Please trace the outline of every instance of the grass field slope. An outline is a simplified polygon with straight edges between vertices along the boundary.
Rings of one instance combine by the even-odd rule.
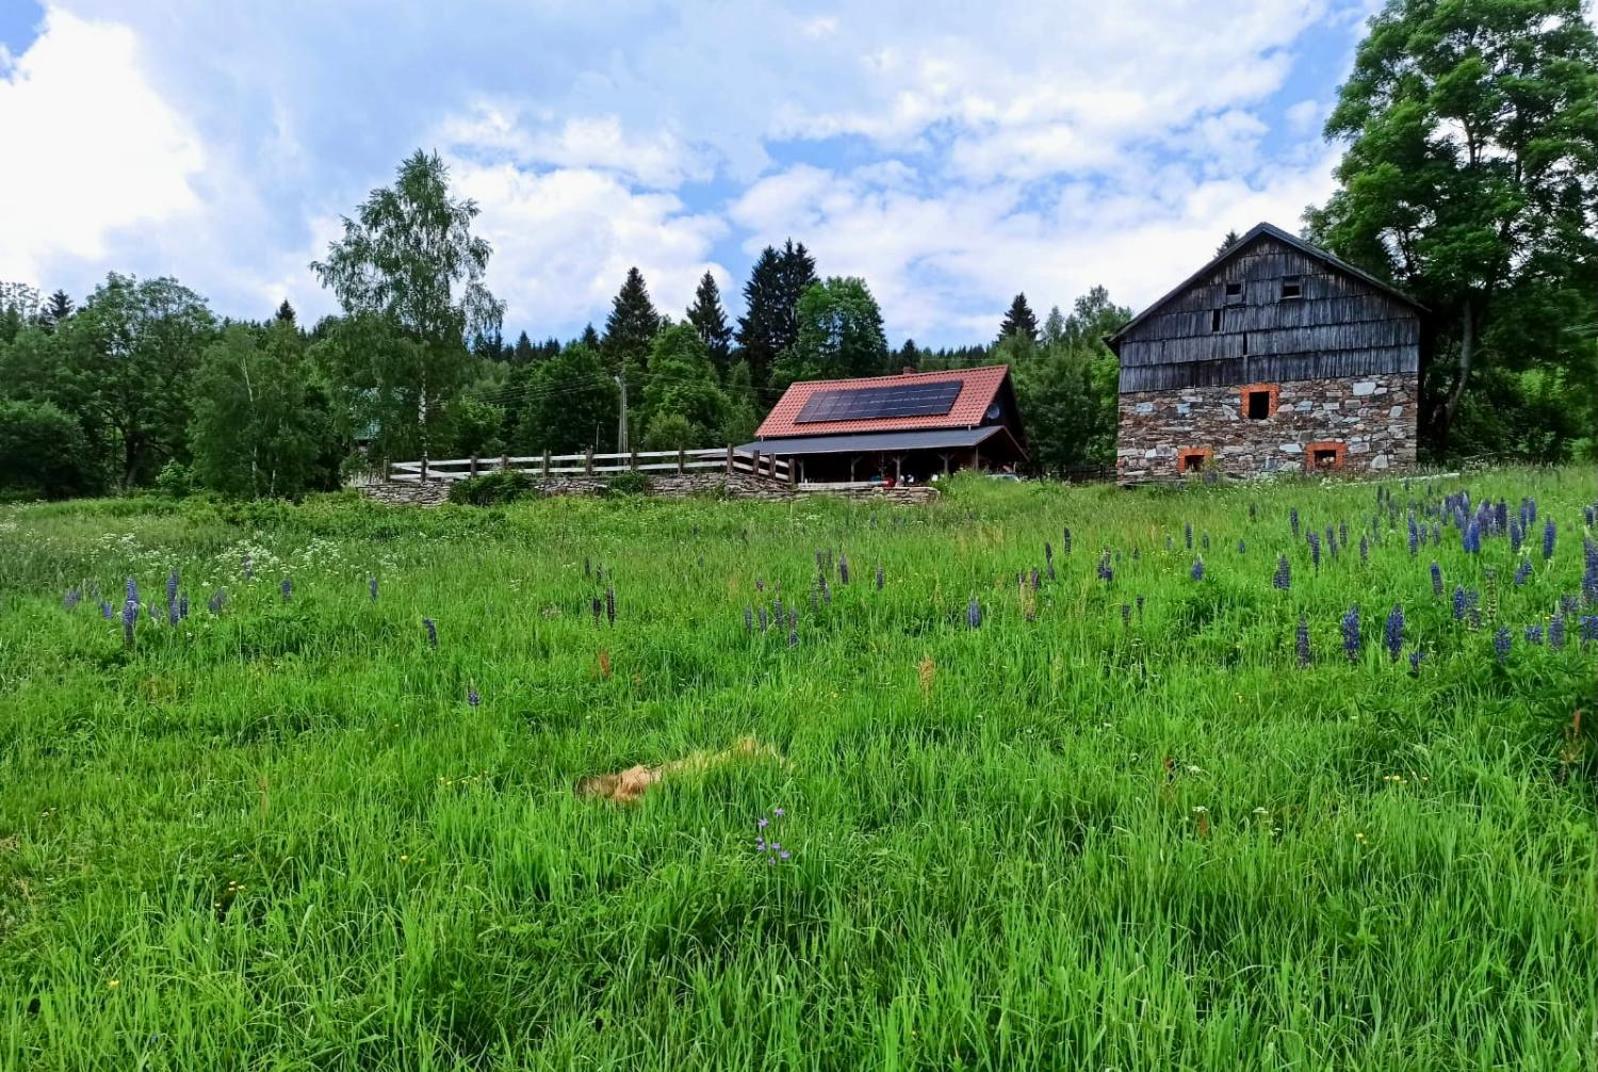
[[[130,500],[7,507],[0,523],[0,1069],[1324,1069],[1593,1068],[1597,965],[1598,475],[1572,469],[1489,472],[1431,480],[1126,491],[958,479],[935,506],[602,499],[416,511],[332,497],[289,506]]]

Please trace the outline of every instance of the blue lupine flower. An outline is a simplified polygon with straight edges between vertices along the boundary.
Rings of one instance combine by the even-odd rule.
[[[1293,535],[1295,539],[1300,535],[1300,519],[1297,507],[1290,508],[1290,524]]]
[[[379,581],[375,575],[370,575],[368,581],[368,588],[371,601],[376,602],[379,597]]]
[[[1357,603],[1346,612],[1341,621],[1344,649],[1351,661],[1357,661],[1362,645],[1359,613]]]
[[[1555,523],[1552,518],[1548,518],[1543,529],[1542,552],[1545,560],[1552,559],[1554,552],[1557,532]]]
[[[422,621],[428,640],[429,646],[435,649],[438,647],[438,638],[436,624],[432,618],[423,617]]]
[[[1326,531],[1326,546],[1331,557],[1335,559],[1337,557],[1339,549],[1339,542],[1332,526],[1328,525]]]
[[[1312,660],[1309,632],[1306,619],[1301,616],[1297,625],[1295,638],[1298,663],[1299,667],[1308,667]]]
[[[1041,575],[1038,569],[1034,568],[1030,572],[1030,584],[1033,591],[1039,591],[1041,588]]]
[[[757,618],[760,631],[764,634],[768,629],[768,615],[766,607],[762,606],[757,609]]]
[[[773,619],[779,623],[783,621],[785,617],[785,609],[779,594],[774,598],[773,605]]]
[[[789,648],[796,648],[799,644],[799,638],[796,627],[791,622],[790,625],[787,642]]]
[[[1289,590],[1291,586],[1291,568],[1286,555],[1280,555],[1275,573],[1272,580],[1273,587],[1280,590]]]
[[[109,602],[102,600],[99,604],[100,612],[103,619],[108,620],[113,619],[115,611]]]
[[[1598,640],[1598,615],[1587,615],[1581,617],[1578,629],[1581,642],[1584,646]]]
[[[132,599],[125,602],[122,614],[122,620],[125,644],[130,647],[134,644],[135,628],[139,613],[139,604]]]
[[[187,594],[180,594],[178,602],[178,617],[179,621],[186,620],[189,614],[189,599]]]
[[[1195,559],[1190,570],[1190,575],[1194,581],[1199,581],[1203,579],[1205,570],[1202,559]]]
[[[982,622],[982,610],[979,602],[974,596],[968,604],[967,613],[967,624],[970,629],[976,629],[980,627]]]
[[[1307,542],[1309,546],[1313,566],[1318,569],[1321,559],[1321,547],[1319,535],[1314,531],[1307,533]]]
[[[285,577],[280,584],[280,589],[282,600],[287,601],[291,599],[293,591],[293,584],[291,578]]]
[[[225,590],[217,589],[208,600],[208,608],[213,615],[220,614],[225,603],[226,595]]]
[[[138,588],[134,577],[128,577],[125,582],[125,603],[133,603],[137,609],[140,603],[140,598]]]
[[[1237,545],[1237,551],[1239,555],[1246,553],[1246,545],[1244,540],[1239,539]]]
[[[613,625],[616,619],[616,596],[613,586],[607,586],[605,594],[605,602],[607,622]]]
[[[1462,620],[1465,616],[1467,608],[1467,600],[1465,590],[1460,586],[1456,586],[1452,596],[1452,612],[1455,620]]]
[[[1509,538],[1512,552],[1517,554],[1520,550],[1523,542],[1525,531],[1523,527],[1517,522],[1512,522],[1509,529]]]
[[[1532,567],[1529,560],[1524,558],[1520,560],[1513,578],[1513,582],[1517,587],[1524,585],[1529,578],[1532,571]]]
[[[1566,636],[1566,624],[1564,616],[1556,614],[1550,621],[1547,630],[1547,636],[1550,647],[1556,650],[1562,650],[1565,644]]]
[[[1410,652],[1409,659],[1410,668],[1412,672],[1418,672],[1420,665],[1424,658],[1424,654],[1421,649],[1416,648]]]
[[[1463,549],[1468,553],[1476,554],[1480,552],[1481,530],[1477,520],[1473,519],[1468,522],[1462,537]]]
[[[877,590],[880,591],[884,588],[885,576],[883,567],[879,564],[876,568],[875,573],[875,585]]]
[[[1439,564],[1435,560],[1431,563],[1430,570],[1431,582],[1434,595],[1439,596],[1443,594],[1444,586],[1442,570]]]
[[[1062,539],[1062,553],[1070,554],[1072,549],[1072,537],[1070,527],[1063,528]]]
[[[178,571],[174,570],[168,575],[166,582],[166,600],[169,605],[175,602],[180,582],[180,577]]]
[[[838,562],[838,568],[840,583],[845,584],[849,583],[850,574],[848,561],[846,555],[840,552]]]
[[[1137,612],[1140,617],[1142,616],[1145,602],[1145,598],[1142,594],[1135,597],[1135,604]]]
[[[82,593],[78,588],[74,587],[67,590],[64,596],[63,602],[65,609],[69,611],[73,610],[78,606],[82,599]]]
[[[1046,564],[1052,564],[1053,556],[1053,552],[1051,544],[1047,541],[1045,543],[1045,558]]]
[[[1120,610],[1123,626],[1129,626],[1133,610],[1132,605],[1128,603],[1121,603]]]
[[[1339,543],[1346,548],[1348,541],[1348,529],[1346,520],[1339,522]]]
[[[1384,641],[1393,661],[1397,660],[1402,649],[1405,619],[1402,607],[1396,604],[1386,620],[1384,630]]]
[[[475,708],[479,706],[481,702],[481,697],[475,686],[469,683],[467,693],[467,701],[469,706]]]
[[[752,609],[746,606],[743,610],[743,615],[744,627],[746,632],[752,632],[753,628],[753,613]]]
[[[1540,646],[1543,641],[1543,627],[1539,624],[1530,624],[1525,627],[1525,638],[1529,645]]]
[[[1191,550],[1193,546],[1193,531],[1190,523],[1186,523],[1184,526],[1185,545],[1187,549]]]
[[[1113,581],[1114,573],[1111,563],[1111,553],[1107,550],[1104,551],[1097,568],[1097,575],[1107,583]]]
[[[1362,534],[1359,544],[1359,555],[1362,563],[1368,561],[1370,546],[1368,536]]]
[[[603,602],[598,596],[591,598],[589,605],[590,610],[595,626],[600,623],[603,613]]]
[[[1408,518],[1408,545],[1411,555],[1417,554],[1420,537],[1420,532],[1414,515],[1410,514]]]
[[[1497,660],[1502,663],[1510,653],[1512,640],[1509,630],[1505,627],[1500,626],[1495,632],[1493,640],[1493,646]]]

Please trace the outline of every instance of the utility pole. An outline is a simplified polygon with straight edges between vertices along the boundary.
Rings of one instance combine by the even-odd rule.
[[[614,377],[620,389],[620,404],[617,439],[617,453],[625,453],[629,452],[628,433],[628,413],[627,384],[625,374],[625,366],[622,372]]]

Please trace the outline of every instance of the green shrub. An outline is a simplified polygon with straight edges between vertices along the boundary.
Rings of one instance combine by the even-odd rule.
[[[489,506],[507,503],[533,495],[535,488],[534,480],[528,473],[516,470],[493,472],[455,482],[449,489],[449,502],[462,505]]]
[[[625,496],[649,494],[652,489],[652,482],[645,473],[633,471],[625,471],[609,479],[605,487],[605,494]]]
[[[173,459],[166,462],[156,477],[155,486],[159,492],[173,498],[185,498],[194,491],[194,478],[190,467]]]

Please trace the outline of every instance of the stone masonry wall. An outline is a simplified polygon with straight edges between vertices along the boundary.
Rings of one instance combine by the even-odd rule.
[[[891,488],[819,489],[791,488],[782,484],[746,476],[727,476],[721,473],[650,475],[650,496],[664,498],[680,498],[696,495],[723,495],[732,499],[786,500],[809,495],[829,494],[854,499],[903,504],[928,503],[937,497],[938,489],[923,485]],[[369,499],[393,505],[435,506],[447,502],[450,481],[435,480],[424,483],[408,482],[376,482],[360,485],[356,488]],[[534,480],[535,492],[546,497],[601,494],[607,485],[604,478],[573,476]]]
[[[1122,394],[1119,400],[1117,476],[1121,483],[1177,480],[1179,452],[1189,449],[1211,450],[1206,466],[1235,477],[1306,471],[1313,467],[1305,452],[1313,443],[1342,445],[1341,472],[1379,471],[1412,467],[1416,458],[1418,377],[1411,373],[1339,379],[1295,381],[1246,387],[1273,387],[1278,391],[1275,413],[1263,419],[1247,419],[1242,406],[1243,385]]]

